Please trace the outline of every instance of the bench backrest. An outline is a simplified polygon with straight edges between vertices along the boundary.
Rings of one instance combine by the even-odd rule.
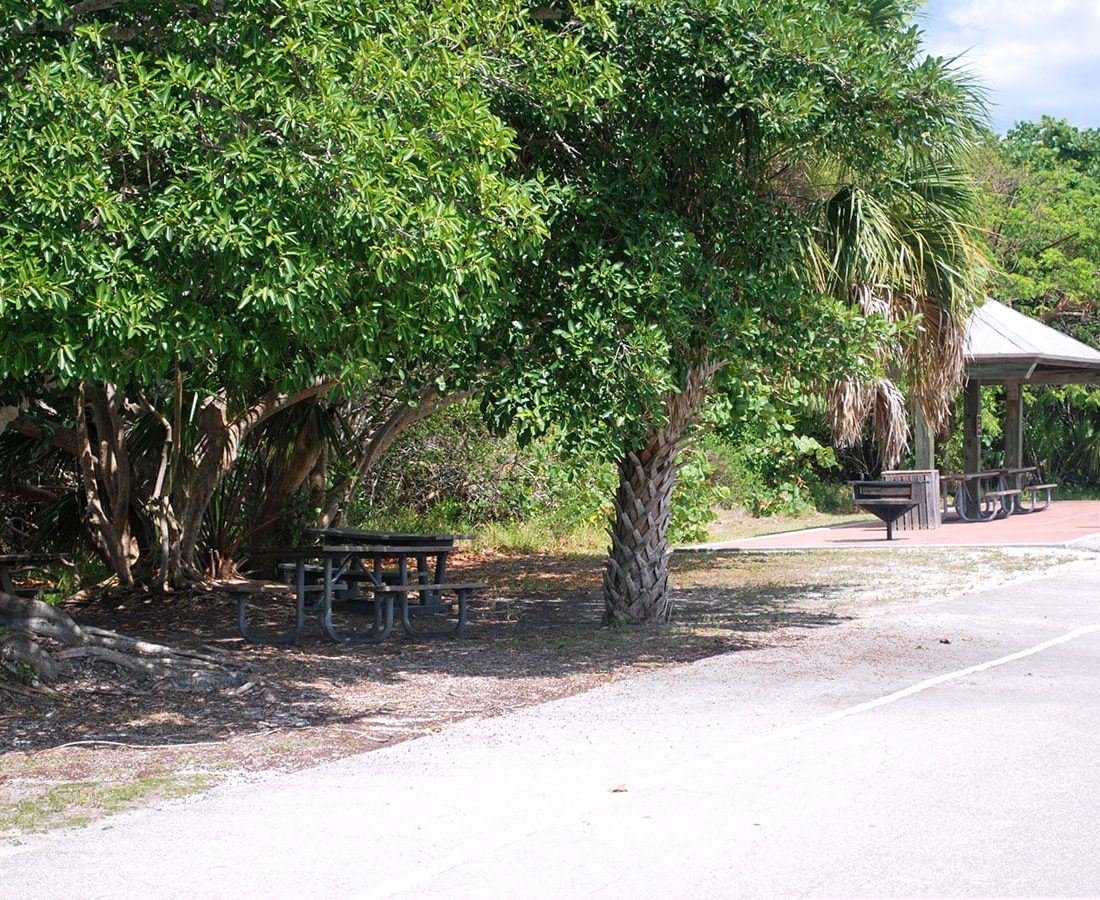
[[[857,503],[863,500],[888,499],[914,499],[913,494],[914,483],[901,481],[857,481],[852,483],[854,499]]]

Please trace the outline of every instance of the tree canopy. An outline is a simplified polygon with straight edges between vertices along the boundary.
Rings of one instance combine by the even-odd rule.
[[[1003,140],[991,141],[978,158],[978,170],[984,182],[984,221],[990,249],[999,264],[992,290],[1002,300],[1013,303],[1087,341],[1100,342],[1100,320],[1096,304],[1100,293],[1100,130],[1078,128],[1046,116],[1037,123],[1019,123]]]
[[[176,360],[211,390],[267,383],[296,386],[316,376],[345,379],[370,377],[380,365],[455,347],[477,338],[517,256],[528,254],[544,233],[545,186],[508,170],[515,153],[512,130],[489,108],[492,97],[509,91],[556,94],[564,102],[601,91],[598,69],[588,72],[574,40],[531,21],[522,4],[421,3],[398,0],[364,6],[341,2],[248,0],[236,3],[52,2],[6,3],[0,42],[0,308],[4,321],[0,375],[5,381],[42,375],[146,384],[167,378]]]
[[[119,0],[5,4],[0,49],[0,373],[9,400],[36,400],[21,416],[22,433],[50,440],[81,460],[85,515],[122,578],[146,542],[131,540],[129,520],[156,505],[165,519],[158,526],[166,553],[182,529],[184,561],[192,556],[205,509],[251,431],[285,407],[334,387],[362,393],[384,377],[409,398],[420,400],[425,378],[442,388],[471,378],[496,354],[500,306],[514,289],[510,271],[544,239],[551,185],[516,166],[514,132],[493,109],[548,96],[542,112],[552,124],[554,106],[594,104],[615,84],[601,60],[582,48],[572,29],[538,20],[517,0],[488,8],[462,0],[428,5],[408,0],[363,5],[315,0],[176,3]],[[129,452],[127,440],[136,433],[160,435],[161,451]],[[575,17],[598,31],[600,17],[578,3]]]
[[[1100,129],[1079,129],[1064,121],[1045,116],[1037,122],[1018,123],[1003,139],[990,139],[976,157],[976,169],[983,183],[983,224],[990,253],[997,263],[990,291],[997,298],[1095,347],[1100,341]],[[1100,397],[1093,386],[1072,385],[1032,389],[1029,396],[1025,445],[1030,458],[1063,484],[1100,484]]]
[[[623,88],[593,116],[575,115],[555,141],[530,142],[522,159],[554,175],[567,189],[542,257],[521,272],[523,305],[516,326],[529,329],[532,350],[493,397],[503,418],[533,430],[558,422],[620,463],[619,523],[607,578],[610,619],[667,618],[664,530],[677,452],[711,387],[794,380],[820,392],[831,379],[882,375],[880,355],[895,334],[912,361],[942,360],[943,366],[915,366],[919,386],[938,404],[961,373],[960,329],[980,277],[971,226],[972,196],[959,157],[977,131],[978,104],[970,84],[944,61],[924,56],[908,2],[755,2],[619,2],[610,7],[614,30],[588,36],[586,45],[622,72]],[[518,135],[540,134],[540,122],[518,120]],[[894,330],[908,319],[908,338]]]
[[[733,404],[775,383],[820,391],[837,378],[873,379],[875,390],[851,394],[854,419],[888,393],[883,360],[891,347],[913,364],[918,392],[934,400],[952,378],[920,378],[922,360],[959,357],[955,327],[973,292],[975,256],[967,228],[970,196],[956,161],[974,132],[975,92],[946,62],[924,56],[909,0],[600,0],[543,6],[385,0],[368,8],[338,0],[42,1],[5,5],[0,54],[0,379],[32,402],[15,423],[21,434],[68,447],[79,460],[86,515],[117,568],[152,540],[132,534],[133,518],[154,514],[163,555],[179,541],[190,560],[206,507],[251,433],[276,413],[339,385],[345,396],[368,396],[383,378],[427,408],[445,388],[490,378],[485,407],[496,422],[530,436],[552,425],[619,465],[616,537],[608,571],[609,618],[666,616],[667,511],[680,448],[714,387],[726,388]]]

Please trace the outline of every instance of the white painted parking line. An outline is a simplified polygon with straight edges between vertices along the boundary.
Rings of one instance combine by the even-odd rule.
[[[874,699],[779,730],[756,742],[749,742],[755,745],[766,745],[822,727],[836,721],[863,713],[915,695],[937,686],[1038,654],[1057,646],[1100,631],[1100,623],[1078,628],[1064,634],[1015,653],[923,680],[911,686]]]
[[[935,687],[1035,655],[1060,645],[1100,631],[1100,622],[1076,629],[1018,652],[929,678],[889,694],[783,728],[757,739],[741,742],[716,753],[704,756],[666,776],[633,781],[629,790],[633,794],[649,789],[658,789],[684,780],[692,781],[700,771],[742,753],[782,742],[833,723],[897,702]],[[527,819],[522,827],[479,836],[476,841],[439,858],[402,877],[390,880],[355,894],[361,898],[384,898],[410,891],[460,866],[492,855],[509,846],[551,829],[566,828],[607,803],[610,796],[601,794],[598,798],[590,796],[563,812]]]

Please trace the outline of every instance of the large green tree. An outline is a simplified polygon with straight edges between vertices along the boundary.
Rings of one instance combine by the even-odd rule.
[[[545,254],[522,271],[524,307],[517,311],[517,328],[528,330],[532,352],[491,399],[500,417],[533,432],[552,422],[570,427],[577,446],[608,454],[618,465],[619,481],[604,583],[606,616],[609,622],[666,621],[670,615],[667,527],[678,456],[705,398],[728,383],[787,381],[821,391],[830,379],[883,375],[877,356],[894,340],[918,362],[942,353],[949,357],[944,378],[925,368],[920,387],[937,409],[937,392],[962,370],[958,325],[975,285],[973,244],[966,230],[971,196],[956,159],[974,132],[978,106],[968,85],[944,61],[923,56],[910,2],[797,0],[625,0],[612,5],[613,32],[593,33],[586,43],[622,72],[623,88],[595,115],[576,115],[565,129],[518,116],[517,131],[527,138],[523,160],[560,181],[567,191]],[[856,417],[874,406],[876,394],[863,391],[847,404]]]
[[[977,172],[983,183],[983,214],[989,249],[999,267],[991,290],[999,297],[1081,338],[1095,342],[1100,338],[1097,299],[1100,295],[1100,130],[1076,128],[1063,121],[1044,116],[1038,123],[1020,123],[1002,139],[991,139],[976,158]]]
[[[400,384],[400,400],[434,402],[486,367],[514,264],[531,255],[545,233],[548,187],[515,166],[513,132],[491,107],[552,97],[554,106],[590,105],[614,84],[602,60],[585,50],[569,28],[531,15],[527,4],[390,0],[366,5],[335,0],[75,0],[2,1],[0,27],[0,377],[18,433],[54,446],[77,459],[85,515],[93,540],[125,584],[158,568],[163,582],[194,576],[204,513],[250,436],[282,410],[332,392],[368,403],[378,384]],[[577,3],[577,13],[598,30],[596,13]]]

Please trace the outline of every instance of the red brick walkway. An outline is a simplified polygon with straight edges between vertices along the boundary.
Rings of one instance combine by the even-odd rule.
[[[696,546],[688,549],[731,549],[754,550],[806,549],[844,549],[891,546],[897,547],[1032,546],[1064,546],[1093,537],[1100,540],[1100,501],[1056,501],[1045,511],[1014,515],[1004,519],[970,523],[950,518],[939,529],[922,531],[894,531],[894,541],[887,544],[885,526],[878,520],[835,527],[813,529]]]

